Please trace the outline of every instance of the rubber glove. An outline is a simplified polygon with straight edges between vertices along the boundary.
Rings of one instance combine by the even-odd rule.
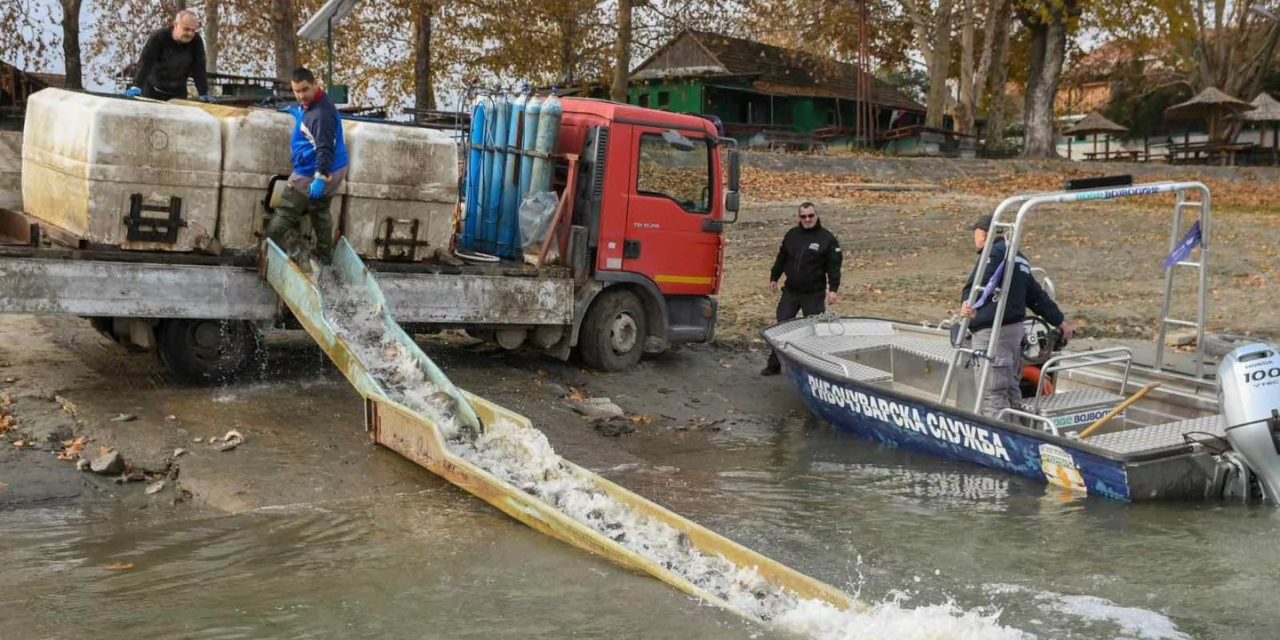
[[[312,200],[317,200],[323,198],[328,182],[320,178],[315,178],[311,184],[310,188],[309,195]]]
[[[135,87],[129,87],[123,95],[131,98],[141,96],[143,92],[141,88]]]

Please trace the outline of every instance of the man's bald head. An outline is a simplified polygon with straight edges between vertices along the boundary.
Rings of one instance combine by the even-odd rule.
[[[182,43],[190,43],[196,36],[201,26],[200,20],[193,11],[183,9],[176,14],[173,26],[173,37],[175,41]]]

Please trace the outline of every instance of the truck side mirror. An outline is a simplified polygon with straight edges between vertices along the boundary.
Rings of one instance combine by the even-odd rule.
[[[724,208],[726,212],[731,212],[736,214],[740,208],[740,193],[737,191],[730,191],[725,194],[725,201]]]
[[[740,191],[741,167],[740,155],[738,149],[732,149],[729,154],[728,159],[728,190],[735,193]]]

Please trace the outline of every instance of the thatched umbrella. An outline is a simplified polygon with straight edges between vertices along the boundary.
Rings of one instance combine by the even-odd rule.
[[[1209,87],[1188,101],[1170,107],[1165,110],[1165,119],[1170,120],[1193,120],[1204,119],[1208,121],[1210,141],[1215,139],[1220,119],[1224,116],[1235,115],[1255,109],[1254,105],[1230,96],[1215,88]]]
[[[1263,123],[1272,122],[1273,142],[1272,148],[1273,152],[1273,164],[1280,155],[1280,101],[1276,100],[1267,93],[1262,91],[1251,103],[1256,109],[1240,114],[1240,118],[1245,121]]]
[[[1093,135],[1093,152],[1097,153],[1097,137],[1099,133],[1112,134],[1122,134],[1127,133],[1129,129],[1110,120],[1095,110],[1079,122],[1063,131],[1064,135]],[[1109,148],[1110,134],[1105,142],[1105,152],[1109,155]],[[1070,144],[1067,151],[1070,158]]]

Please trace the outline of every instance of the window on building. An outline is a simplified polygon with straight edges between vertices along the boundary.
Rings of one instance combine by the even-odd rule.
[[[657,94],[657,108],[662,109],[668,107],[670,102],[670,91],[659,91]]]
[[[674,148],[658,134],[646,134],[641,137],[638,167],[637,192],[644,195],[669,198],[681,206],[684,210],[695,213],[709,213],[711,209],[711,155],[713,151],[709,141],[703,141],[691,150],[685,151]]]
[[[648,93],[640,93],[638,99],[638,105],[642,107],[648,107],[650,103],[650,97]]]

